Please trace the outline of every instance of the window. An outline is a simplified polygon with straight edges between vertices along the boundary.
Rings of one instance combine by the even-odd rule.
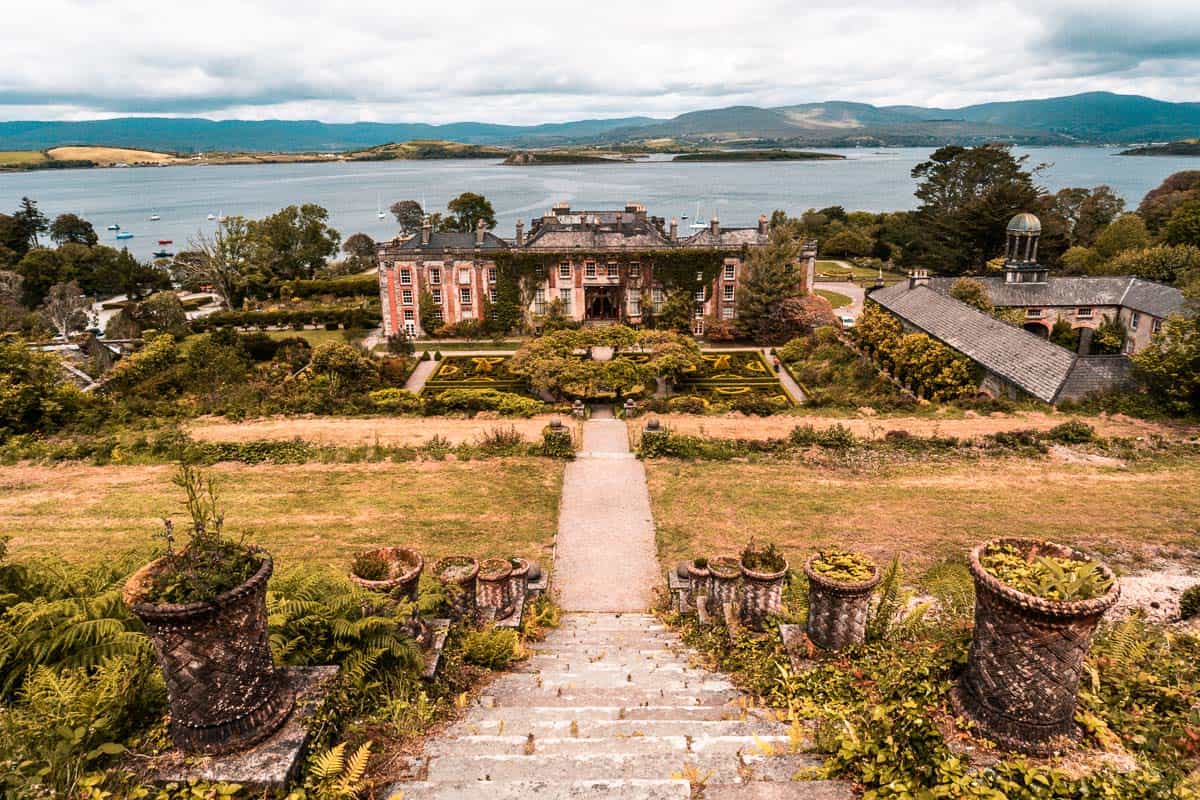
[[[702,319],[704,316],[704,308],[702,303],[696,303],[694,309],[694,317],[697,319]]]
[[[406,310],[403,312],[404,320],[408,322],[414,321],[415,317],[413,310]]]
[[[1077,308],[1077,317],[1083,319],[1089,319],[1093,317],[1093,308]]]
[[[442,304],[442,290],[439,288],[432,288],[431,293],[433,303],[439,306]]]
[[[440,268],[430,268],[429,273],[429,279],[431,284],[438,285],[441,283],[441,272]]]
[[[627,304],[628,314],[631,316],[641,316],[641,297],[639,292],[632,291],[627,294]]]
[[[1125,354],[1132,354],[1134,350],[1134,342],[1132,338],[1127,338],[1123,343],[1122,349]]]
[[[572,314],[572,290],[569,288],[561,288],[559,291],[559,297],[562,307],[564,313],[568,315]]]
[[[607,273],[608,277],[613,278],[618,278],[620,274],[620,265],[615,262],[610,262],[607,267]]]
[[[442,308],[439,305],[430,311],[432,318],[438,322],[443,322],[444,320]]]
[[[488,268],[488,283],[497,283],[497,268]]]
[[[1162,320],[1155,318],[1152,321],[1152,327],[1151,329],[1153,334],[1159,333],[1162,329]]]
[[[488,291],[489,302],[493,303],[493,304],[497,302],[497,290],[494,288],[489,288]]]
[[[722,318],[725,320],[731,320],[735,318],[735,308],[731,306],[727,306],[722,309]]]
[[[731,284],[725,284],[723,287],[723,296],[724,300],[729,301],[734,300],[735,287]]]
[[[538,315],[544,315],[546,312],[546,293],[544,288],[539,288],[535,290],[534,307],[534,313]]]
[[[725,280],[730,281],[735,279],[735,264],[724,264],[724,276]]]
[[[587,262],[585,265],[585,277],[595,279],[597,274],[596,269],[596,264],[592,262]]]
[[[535,265],[535,277],[540,278],[544,277],[544,269],[543,265],[539,263],[539,264]]]
[[[706,298],[706,291],[703,287],[696,290],[694,296],[695,300],[699,302],[703,302]]]
[[[402,291],[402,303],[405,305],[411,305],[413,302],[413,293],[411,289],[406,289]]]
[[[697,271],[696,276],[696,281],[699,282],[703,281],[703,272],[701,271]]]
[[[1030,319],[1038,319],[1042,317],[1043,313],[1042,309],[1031,308],[1026,310],[1026,317]]]
[[[412,285],[412,274],[410,269],[405,268],[400,270],[400,283],[403,285]]]
[[[1130,316],[1130,322],[1129,326],[1131,330],[1136,331],[1138,328],[1140,320],[1140,316],[1139,312],[1133,311]]]
[[[470,269],[459,269],[458,274],[458,283],[464,285],[469,285],[471,281]]]
[[[641,272],[640,263],[636,262],[628,264],[628,274],[630,278],[640,278]]]
[[[464,306],[470,306],[472,303],[472,299],[471,290],[468,288],[460,288],[460,304]]]
[[[572,276],[572,272],[570,263],[564,262],[559,264],[559,277],[562,278],[568,279]]]
[[[665,301],[665,296],[664,291],[660,288],[653,288],[651,294],[652,306],[654,313],[660,313],[664,307]]]

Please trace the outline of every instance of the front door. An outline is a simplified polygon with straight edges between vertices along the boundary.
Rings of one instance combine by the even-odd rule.
[[[592,320],[618,320],[620,316],[620,287],[585,287],[585,319]]]

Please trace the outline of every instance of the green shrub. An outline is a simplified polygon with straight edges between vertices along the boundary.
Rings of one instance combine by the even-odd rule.
[[[423,408],[424,403],[421,397],[404,389],[391,387],[370,392],[368,396],[370,400],[378,410],[388,412],[418,412]]]
[[[558,429],[547,426],[543,430],[541,454],[548,457],[570,459],[574,457],[574,445],[570,430],[564,427]]]
[[[710,404],[702,397],[694,395],[680,395],[669,399],[668,404],[669,410],[674,413],[699,414],[705,414]]]
[[[1081,444],[1095,441],[1095,429],[1090,425],[1080,420],[1070,420],[1051,428],[1045,435],[1048,440],[1063,444]]]
[[[463,659],[468,663],[494,670],[500,670],[523,657],[522,650],[517,632],[510,629],[490,629],[482,631],[473,631],[466,634],[462,639]]]
[[[320,295],[331,295],[337,297],[352,297],[361,296],[377,298],[380,292],[379,279],[373,275],[357,275],[330,279],[295,280],[281,284],[281,294],[301,298],[307,298]]]
[[[1200,584],[1195,584],[1184,590],[1180,597],[1180,618],[1186,620],[1196,616],[1200,611]]]
[[[544,409],[543,402],[512,393],[488,389],[448,389],[437,393],[426,400],[427,410],[431,413],[495,411],[507,416],[531,417]]]

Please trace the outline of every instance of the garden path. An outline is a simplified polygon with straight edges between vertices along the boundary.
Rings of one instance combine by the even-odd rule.
[[[806,400],[806,396],[803,390],[800,386],[785,369],[780,368],[775,373],[785,391],[792,399],[796,404],[803,404]],[[774,366],[776,359],[770,352],[770,348],[763,348],[762,351],[763,356],[767,363]]]
[[[436,369],[439,363],[431,360],[429,361],[419,361],[405,383],[404,389],[415,394],[420,393],[426,383]]]

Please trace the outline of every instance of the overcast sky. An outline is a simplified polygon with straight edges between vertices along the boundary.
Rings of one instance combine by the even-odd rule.
[[[809,3],[757,0],[476,2],[257,0],[191,2],[131,0],[0,0],[6,24],[0,32],[0,119],[75,119],[129,115],[194,115],[214,118],[526,123],[631,115],[670,116],[685,111],[739,104],[769,106],[825,100],[952,107],[990,100],[1031,98],[1104,90],[1182,101],[1200,101],[1200,2],[940,2],[929,0]]]

